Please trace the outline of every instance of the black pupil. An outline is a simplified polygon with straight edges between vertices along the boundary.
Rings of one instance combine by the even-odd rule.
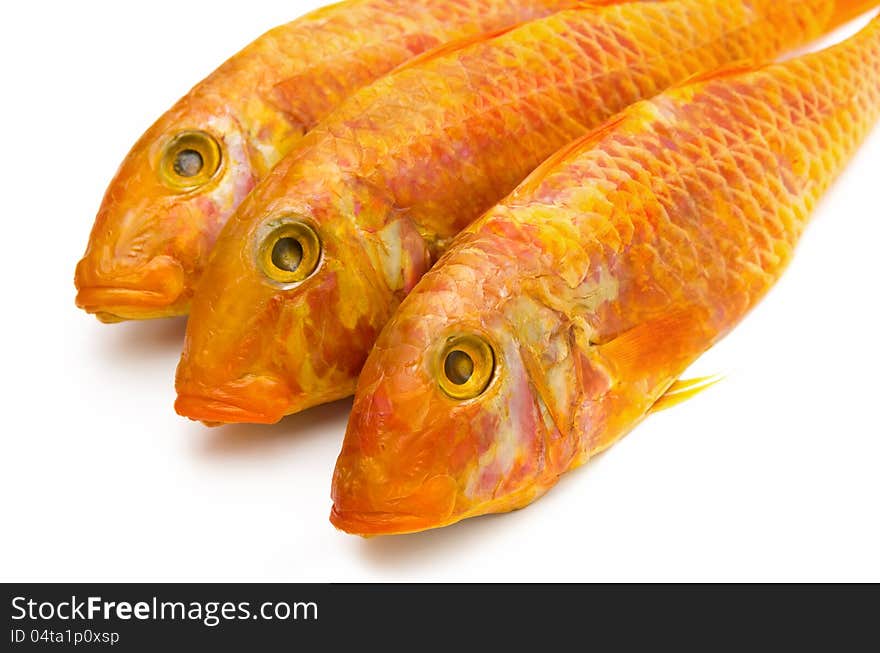
[[[184,149],[179,152],[176,157],[174,163],[174,170],[176,174],[182,177],[192,177],[199,174],[204,164],[202,156],[198,151],[191,149]]]
[[[278,240],[275,244],[272,251],[272,261],[275,266],[280,269],[289,272],[295,272],[301,263],[303,256],[303,248],[299,241],[292,237],[285,237]]]
[[[447,378],[455,385],[462,385],[468,382],[474,371],[474,362],[470,355],[460,350],[453,350],[447,356],[444,363],[444,370]]]

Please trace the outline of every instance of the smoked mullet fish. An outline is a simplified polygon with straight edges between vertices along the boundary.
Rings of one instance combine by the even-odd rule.
[[[76,269],[77,305],[105,322],[186,314],[194,287],[220,229],[251,189],[314,125],[353,92],[411,58],[448,41],[512,25],[573,5],[571,0],[352,0],[321,9],[266,33],[230,59],[171,108],[135,144],[111,182],[98,213],[85,254]]]
[[[548,160],[509,197],[474,223],[408,297],[381,336],[361,375],[348,430],[334,476],[331,522],[347,532],[366,535],[408,532],[443,526],[468,517],[522,508],[550,489],[560,476],[613,444],[652,411],[688,394],[690,384],[676,381],[685,369],[740,321],[781,275],[816,203],[863,140],[880,113],[880,17],[853,39],[827,51],[765,68],[720,71],[636,105]]]
[[[874,2],[821,0],[676,0],[653,3],[604,2],[553,14],[500,34],[446,46],[410,63],[352,96],[305,138],[253,192],[223,230],[193,303],[183,355],[177,372],[178,413],[208,422],[275,422],[284,415],[352,394],[359,371],[380,331],[404,297],[447,246],[455,234],[514,189],[547,156],[632,103],[651,96],[697,72],[744,59],[762,61],[818,35]]]

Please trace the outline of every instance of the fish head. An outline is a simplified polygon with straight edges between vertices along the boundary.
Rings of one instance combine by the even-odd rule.
[[[428,267],[428,254],[422,239],[407,218],[395,212],[383,194],[360,182],[337,179],[318,164],[308,165],[300,176],[295,162],[285,159],[255,190],[221,234],[191,309],[183,355],[178,368],[176,410],[182,415],[207,422],[239,422],[274,423],[287,414],[350,395],[367,354],[401,298]]]
[[[514,259],[499,256],[497,266],[484,250],[469,258],[462,238],[457,245],[407,298],[381,335],[362,370],[346,435],[333,477],[331,522],[341,530],[366,536],[411,532],[442,526],[479,514],[508,511],[524,506],[546,491],[578,455],[577,439],[570,437],[570,425],[577,420],[590,421],[587,413],[574,414],[570,408],[577,403],[572,394],[578,358],[573,351],[567,324],[556,312],[522,297],[517,284],[498,283],[501,277],[513,278],[511,259],[526,265],[530,256],[527,241]],[[586,360],[580,360],[584,370],[597,373]]]
[[[77,305],[105,322],[160,317],[185,313],[205,259],[224,223],[255,184],[261,162],[255,146],[235,114],[218,93],[192,91],[148,129],[128,153],[106,191],[91,233],[85,254],[76,268]]]

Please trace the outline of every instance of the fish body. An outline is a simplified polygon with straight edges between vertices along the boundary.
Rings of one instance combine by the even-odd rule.
[[[448,46],[415,60],[353,95],[317,127],[275,169],[246,200],[221,234],[193,306],[177,380],[177,412],[207,422],[274,422],[286,414],[352,394],[358,373],[378,334],[401,301],[459,231],[511,191],[548,155],[625,107],[705,69],[744,59],[766,61],[786,49],[814,38],[867,3],[818,0],[808,2],[675,0],[655,3],[599,3],[559,12],[499,34]],[[318,252],[293,272],[277,268],[274,246]],[[288,233],[296,229],[308,242]]]
[[[880,116],[880,17],[857,36],[826,51],[764,68],[724,70],[639,103],[551,158],[506,199],[474,223],[408,297],[381,336],[361,375],[349,426],[334,475],[332,523],[347,531],[364,535],[407,532],[445,525],[472,516],[521,508],[543,494],[566,472],[607,448],[640,422],[676,383],[683,370],[741,321],[781,275],[816,203]]]
[[[186,314],[194,287],[220,229],[251,189],[312,127],[353,92],[411,58],[448,41],[522,22],[570,5],[572,0],[349,0],[319,10],[265,33],[203,80],[146,131],[126,157],[107,190],[93,226],[86,252],[76,269],[77,305],[106,322]]]

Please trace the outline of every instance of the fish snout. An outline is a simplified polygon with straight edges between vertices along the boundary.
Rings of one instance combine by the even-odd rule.
[[[112,322],[130,319],[143,319],[183,314],[182,298],[186,285],[186,276],[183,267],[174,257],[167,255],[158,255],[142,265],[104,269],[91,258],[87,256],[78,263],[75,275],[75,284],[77,288],[76,305],[86,311],[95,314],[101,321]]]
[[[338,462],[334,475],[332,492],[333,504],[330,516],[331,523],[342,531],[367,537],[377,535],[400,534],[420,531],[445,525],[452,522],[458,495],[458,485],[453,477],[445,474],[430,476],[413,485],[407,484],[403,487],[382,470],[373,466],[370,460],[347,460],[344,453]]]
[[[238,379],[214,386],[188,380],[179,372],[177,384],[178,397],[175,402],[175,409],[178,414],[193,420],[202,421],[209,424],[230,423],[251,423],[270,424],[278,422],[288,411],[291,393],[286,383],[281,379],[268,375],[248,374]]]

